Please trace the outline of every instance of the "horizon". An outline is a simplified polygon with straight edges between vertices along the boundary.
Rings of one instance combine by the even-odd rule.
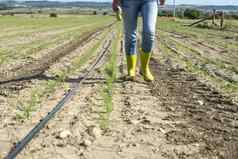
[[[197,0],[190,0],[188,3],[187,0],[176,0],[176,5],[218,5],[216,6],[223,5],[227,5],[238,6],[238,1],[236,0],[203,0],[198,2]],[[68,2],[112,2],[112,0],[44,0],[47,1],[51,1]],[[173,0],[167,0],[166,3],[166,5],[171,5],[173,4]],[[18,1],[43,1],[41,0],[15,0]],[[0,0],[0,2],[3,1],[5,0]]]

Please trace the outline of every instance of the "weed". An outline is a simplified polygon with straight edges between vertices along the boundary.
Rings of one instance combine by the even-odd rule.
[[[109,63],[105,66],[104,72],[106,81],[106,83],[102,91],[102,97],[103,97],[105,113],[100,114],[101,118],[101,122],[100,125],[102,129],[107,129],[109,125],[109,120],[110,114],[113,110],[113,85],[116,79],[117,75],[117,58],[116,54],[117,55],[120,33],[120,29],[117,30],[119,30],[116,37],[117,40],[114,40],[112,44],[112,54],[111,54]]]
[[[208,70],[203,67],[199,66],[202,64],[204,64],[208,63],[213,64],[208,60],[207,60],[204,58],[199,58],[196,60],[200,60],[199,63],[200,65],[195,64],[190,60],[187,58],[182,54],[176,54],[164,44],[161,44],[162,53],[163,52],[167,54],[164,56],[170,56],[168,57],[177,63],[178,63],[184,66],[187,71],[197,74],[200,77],[204,79],[206,79],[214,86],[219,89],[228,93],[237,91],[238,87],[237,83],[233,83],[225,80],[216,76],[211,75]],[[182,47],[178,47],[177,45],[176,49],[177,49],[182,53],[187,51]],[[219,63],[220,67],[223,67],[222,63]]]
[[[29,101],[24,103],[20,101],[19,100],[19,104],[18,108],[19,112],[16,114],[16,118],[19,119],[23,120],[25,119],[29,119],[32,112],[36,110],[37,109],[36,107],[37,105],[40,101],[40,96],[41,96],[37,90],[35,90],[31,93],[31,97]]]
[[[49,80],[48,82],[47,80],[47,85],[46,94],[48,95],[52,94],[55,90],[56,86],[58,85],[57,81],[53,80]]]

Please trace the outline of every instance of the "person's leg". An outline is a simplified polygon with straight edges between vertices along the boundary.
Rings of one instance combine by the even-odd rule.
[[[149,64],[155,38],[156,26],[157,17],[158,11],[158,4],[157,0],[143,0],[144,2],[143,6],[142,7],[143,28],[142,35],[142,46],[140,51],[141,63],[141,73],[146,81],[153,81],[154,79],[153,75],[151,73],[149,68]]]
[[[140,8],[140,3],[142,2],[135,0],[123,0],[122,3],[122,7],[124,24],[125,42],[125,49],[127,60],[128,75],[133,79],[135,78],[136,72],[137,54],[136,56],[137,49],[136,51],[137,43],[137,36],[136,32],[137,28],[137,20]]]
[[[131,55],[136,54],[137,33],[137,21],[140,9],[140,5],[139,5],[141,2],[137,0],[122,0],[122,5],[121,3],[123,15],[124,28],[125,38],[125,50],[127,55]]]
[[[158,4],[157,0],[143,0],[144,2],[142,8],[143,27],[142,36],[142,47],[143,51],[149,53],[152,51],[153,47],[154,39],[155,41],[156,26],[158,11]]]

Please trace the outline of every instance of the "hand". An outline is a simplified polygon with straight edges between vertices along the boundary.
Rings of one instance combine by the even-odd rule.
[[[160,0],[160,4],[161,6],[165,4],[165,0]]]
[[[118,11],[118,8],[120,4],[120,0],[113,0],[112,7],[112,8],[114,12]]]

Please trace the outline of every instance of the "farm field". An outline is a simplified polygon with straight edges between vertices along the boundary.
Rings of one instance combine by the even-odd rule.
[[[150,64],[156,80],[152,83],[146,83],[138,73],[136,81],[126,81],[124,77],[127,71],[123,42],[123,33],[122,22],[115,22],[115,17],[95,15],[91,16],[61,15],[55,19],[44,16],[17,15],[0,17],[0,85],[0,159],[17,149],[21,143],[17,143],[37,124],[42,121],[53,108],[60,103],[64,103],[62,108],[54,116],[20,153],[16,158],[23,159],[39,158],[70,159],[118,159],[122,158],[133,159],[145,158],[154,159],[236,159],[238,154],[238,40],[237,21],[226,20],[227,28],[222,30],[185,26],[193,22],[189,20],[161,18],[158,19],[155,50]]]
[[[159,29],[158,33],[160,38],[161,43],[160,43],[162,51],[160,52],[167,52],[166,56],[180,66],[183,67],[190,72],[196,74],[204,79],[209,83],[221,91],[229,93],[229,97],[230,96],[234,95],[234,98],[237,97],[238,81],[238,75],[237,77],[238,69],[238,30],[232,30],[230,27],[234,29],[238,22],[232,21],[232,20],[226,22],[229,27],[229,29],[225,30],[217,30],[202,28],[192,27],[188,27],[185,25],[193,22],[191,21],[186,21],[178,20],[175,22],[172,20],[167,21],[165,20],[160,23],[158,27]]]

